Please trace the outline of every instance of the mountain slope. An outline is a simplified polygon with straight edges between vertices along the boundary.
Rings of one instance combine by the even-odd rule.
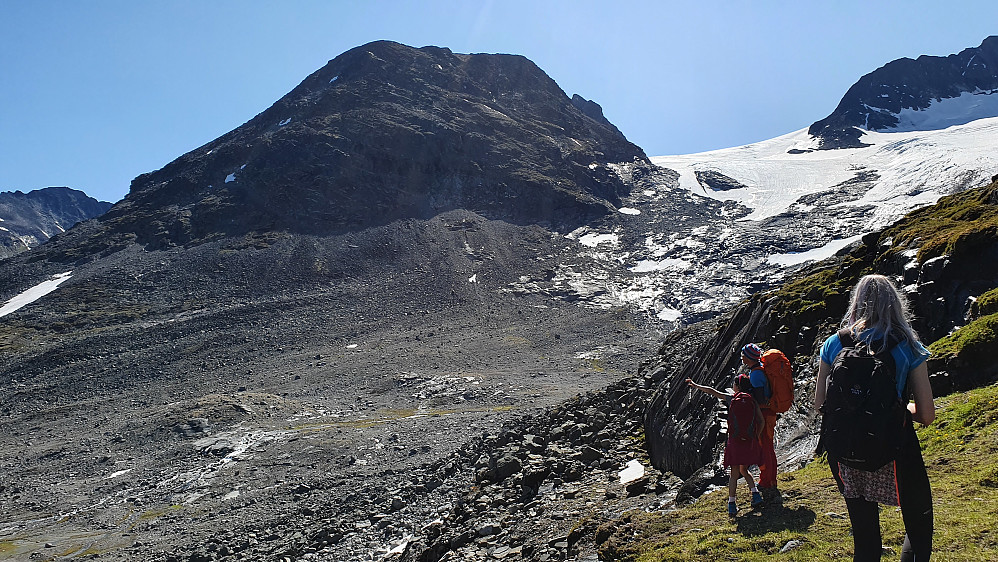
[[[565,270],[588,270],[595,258],[576,254],[582,244],[555,231],[616,217],[615,209],[631,187],[614,164],[653,171],[640,149],[627,142],[590,101],[569,98],[531,62],[516,56],[466,55],[379,42],[343,54],[243,127],[135,181],[128,196],[101,219],[83,223],[34,250],[0,262],[0,296],[24,301],[45,284],[59,288],[0,318],[0,383],[12,391],[0,397],[0,464],[7,475],[0,498],[0,552],[16,557],[91,556],[111,560],[200,560],[207,558],[298,559],[320,534],[338,560],[361,559],[431,523],[458,490],[454,486],[429,499],[419,495],[435,489],[437,465],[470,438],[500,431],[505,423],[621,377],[656,344],[657,326],[624,306],[586,307],[563,285]],[[378,526],[354,525],[385,510],[396,515]]]
[[[864,146],[862,131],[895,131],[930,130],[965,124],[978,119],[998,116],[998,36],[989,36],[979,47],[965,49],[959,53],[943,57],[923,55],[914,60],[907,58],[898,59],[864,76],[846,92],[836,109],[827,117],[812,124],[807,131],[816,140],[818,149],[855,148]]]
[[[416,48],[381,40],[345,52],[314,73],[275,104],[235,130],[133,181],[129,194],[101,221],[108,233],[121,237],[134,234],[140,243],[163,247],[258,231],[278,230],[314,234],[344,233],[407,218],[425,219],[449,210],[465,208],[486,216],[522,224],[539,223],[558,228],[573,227],[610,212],[628,189],[605,164],[646,160],[643,152],[603,118],[595,103],[571,99],[545,74],[525,57],[510,55],[462,55],[437,47]]]
[[[100,216],[111,207],[111,203],[98,201],[79,191],[64,187],[51,187],[23,193],[20,191],[0,193],[0,258],[7,257],[27,250],[44,242],[54,235],[66,231],[78,222]]]

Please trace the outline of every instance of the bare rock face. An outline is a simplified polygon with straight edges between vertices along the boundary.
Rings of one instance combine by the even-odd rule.
[[[18,191],[0,193],[0,258],[11,256],[37,246],[53,236],[69,229],[75,224],[101,215],[111,207],[111,203],[99,201],[80,191],[64,187],[49,187],[25,193]]]
[[[989,36],[979,47],[965,49],[959,53],[943,57],[922,55],[916,59],[902,58],[891,62],[864,76],[848,90],[834,111],[827,117],[810,125],[809,134],[818,138],[820,149],[849,148],[867,146],[860,142],[861,129],[877,131],[892,128],[899,124],[898,114],[904,109],[926,110],[933,102],[958,97],[962,94],[993,95],[998,88],[998,36]],[[969,113],[965,122],[994,115]]]
[[[654,466],[687,478],[703,466],[710,464],[725,439],[721,423],[724,414],[718,400],[702,392],[691,393],[684,380],[691,378],[699,383],[721,388],[729,385],[731,376],[740,362],[737,350],[747,342],[763,341],[775,331],[771,314],[771,304],[758,295],[733,313],[715,321],[705,322],[667,339],[663,346],[664,355],[651,367],[651,379],[662,381],[649,403],[645,422],[646,436],[650,459]]]
[[[138,242],[158,247],[195,243],[220,237],[275,230],[322,235],[349,232],[408,218],[425,219],[458,207],[515,224],[536,224],[557,229],[570,228],[611,212],[628,189],[607,163],[647,161],[642,149],[626,140],[593,102],[573,101],[539,68],[521,55],[462,55],[437,47],[414,48],[381,40],[353,49],[335,58],[268,109],[235,130],[157,170],[134,179],[128,196],[107,215],[104,228],[119,235],[134,234]]]
[[[725,191],[747,187],[737,180],[713,170],[698,171],[695,172],[698,183],[705,188],[709,188],[716,191]]]

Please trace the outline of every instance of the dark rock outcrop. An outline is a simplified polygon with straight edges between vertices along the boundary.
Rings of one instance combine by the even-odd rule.
[[[748,187],[737,180],[713,170],[699,170],[694,173],[698,182],[702,187],[717,191],[726,191]]]
[[[688,330],[666,340],[662,347],[665,355],[653,369],[652,378],[660,378],[664,381],[651,399],[645,425],[649,455],[653,465],[686,479],[702,467],[711,463],[725,439],[721,423],[725,413],[718,400],[704,393],[692,393],[684,381],[689,377],[699,383],[722,388],[730,385],[730,378],[740,363],[737,351],[747,342],[769,340],[775,330],[772,304],[760,295],[756,295],[731,315],[695,326],[696,331]],[[671,366],[686,353],[686,361],[680,361],[678,369]],[[695,341],[700,347],[691,346]]]
[[[111,207],[111,203],[99,201],[87,195],[83,192],[65,187],[50,187],[25,193],[18,191],[0,193],[0,258],[11,256],[42,244],[52,236],[67,230],[79,222],[100,216]]]
[[[104,216],[102,237],[133,235],[139,243],[159,247],[188,244],[255,231],[281,231],[322,235],[349,232],[408,218],[425,219],[458,207],[517,224],[539,224],[553,228],[570,228],[612,212],[628,188],[607,163],[647,161],[642,150],[625,139],[592,101],[570,99],[553,80],[525,57],[512,55],[456,54],[445,48],[427,47],[417,49],[385,40],[348,50],[311,75],[271,107],[233,131],[181,157],[161,169],[135,178],[127,197]]]
[[[834,111],[827,117],[812,124],[808,132],[819,139],[819,149],[829,149],[866,146],[860,141],[861,132],[859,128],[876,131],[891,128],[899,124],[897,115],[903,109],[919,110],[928,108],[933,101],[957,97],[964,93],[992,94],[998,89],[998,36],[989,36],[979,47],[965,49],[959,53],[944,57],[923,55],[916,59],[902,58],[891,62],[864,76],[848,90]],[[965,122],[995,115],[985,114],[969,114]]]

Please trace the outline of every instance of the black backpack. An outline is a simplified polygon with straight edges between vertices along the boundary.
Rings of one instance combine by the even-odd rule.
[[[828,378],[826,397],[821,409],[823,415],[821,427],[820,446],[835,460],[850,467],[867,471],[875,471],[896,458],[904,440],[907,421],[906,404],[898,397],[896,363],[891,352],[898,343],[889,339],[885,350],[875,355],[867,344],[855,340],[847,328],[837,332],[844,348],[834,359]]]

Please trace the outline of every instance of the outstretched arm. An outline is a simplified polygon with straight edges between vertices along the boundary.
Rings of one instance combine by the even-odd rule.
[[[712,395],[720,399],[724,399],[729,397],[729,395],[723,392],[711,387],[697,384],[691,379],[686,379],[687,384],[691,387],[702,391]]]

